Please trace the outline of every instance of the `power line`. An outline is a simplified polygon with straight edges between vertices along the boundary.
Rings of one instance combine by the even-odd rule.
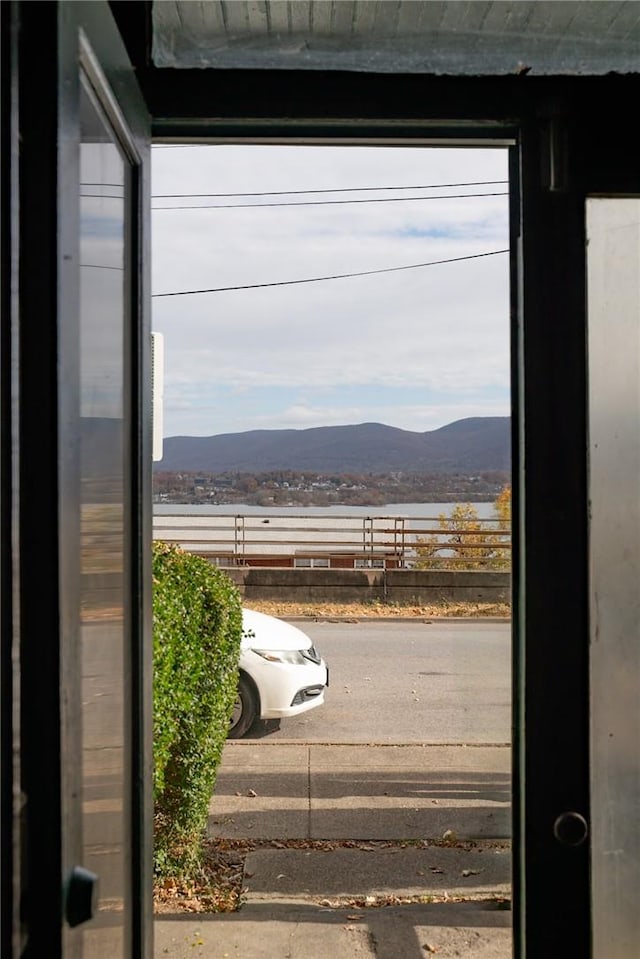
[[[333,200],[297,201],[289,203],[270,202],[266,203],[209,204],[160,206],[153,206],[151,211],[184,210],[228,209],[249,208],[288,207],[294,207],[316,205],[335,205],[394,202],[423,201],[430,201],[444,199],[469,198],[504,196],[508,196],[508,192],[497,192],[495,193],[464,194],[418,197],[395,197],[364,199]]]
[[[293,280],[231,286],[218,288],[169,292],[152,294],[153,297],[181,296],[223,292],[300,284],[364,276],[369,275],[394,272],[463,261],[509,253],[509,249],[486,252],[478,254],[389,268],[378,269],[334,275]]]
[[[120,272],[124,272],[125,267],[123,265],[119,266],[106,265],[102,264],[80,263],[81,268],[101,269],[108,270],[115,270]]]
[[[233,193],[214,193],[160,194],[152,195],[152,199],[167,198],[219,198],[275,196],[334,193],[380,191],[392,191],[422,189],[451,188],[465,186],[496,185],[507,184],[509,180],[491,180],[487,181],[470,181],[450,183],[409,185],[404,186],[364,187],[281,191]]]

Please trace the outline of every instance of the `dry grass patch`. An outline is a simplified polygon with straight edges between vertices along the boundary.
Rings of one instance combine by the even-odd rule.
[[[216,843],[206,842],[205,847],[205,854],[200,872],[194,879],[187,881],[167,879],[156,882],[154,886],[154,913],[159,914],[196,913],[225,913],[238,911],[242,902],[243,893],[245,849],[220,848]]]
[[[385,603],[376,601],[367,603],[305,603],[286,601],[269,601],[247,600],[243,604],[256,611],[284,619],[292,617],[302,617],[315,620],[326,619],[370,619],[399,618],[431,619],[446,618],[483,618],[487,617],[509,619],[511,615],[510,605],[506,603],[467,603],[411,604]]]

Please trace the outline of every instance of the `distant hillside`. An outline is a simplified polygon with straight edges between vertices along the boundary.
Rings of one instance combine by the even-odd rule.
[[[382,473],[394,470],[452,473],[469,473],[508,469],[510,464],[510,421],[508,417],[475,417],[457,421],[437,430],[421,433],[404,430],[376,423],[297,430],[260,430],[203,437],[176,436],[164,439],[164,458],[153,466],[156,471],[181,472],[223,472],[236,471],[254,473],[280,469],[313,470],[320,472],[357,472]]]

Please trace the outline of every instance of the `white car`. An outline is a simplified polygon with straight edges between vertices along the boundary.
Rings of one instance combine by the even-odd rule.
[[[243,607],[243,632],[239,665],[240,671],[238,693],[231,720],[229,738],[239,738],[244,736],[256,718],[267,719],[284,718],[297,715],[322,704],[328,684],[328,667],[315,649],[309,636],[300,629],[277,618],[248,609]]]

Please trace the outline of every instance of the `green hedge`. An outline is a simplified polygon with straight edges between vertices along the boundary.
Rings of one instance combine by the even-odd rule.
[[[155,542],[153,553],[154,598],[154,864],[157,877],[190,877],[200,866],[209,805],[236,695],[242,623],[240,594],[228,576],[204,560],[161,542]]]

